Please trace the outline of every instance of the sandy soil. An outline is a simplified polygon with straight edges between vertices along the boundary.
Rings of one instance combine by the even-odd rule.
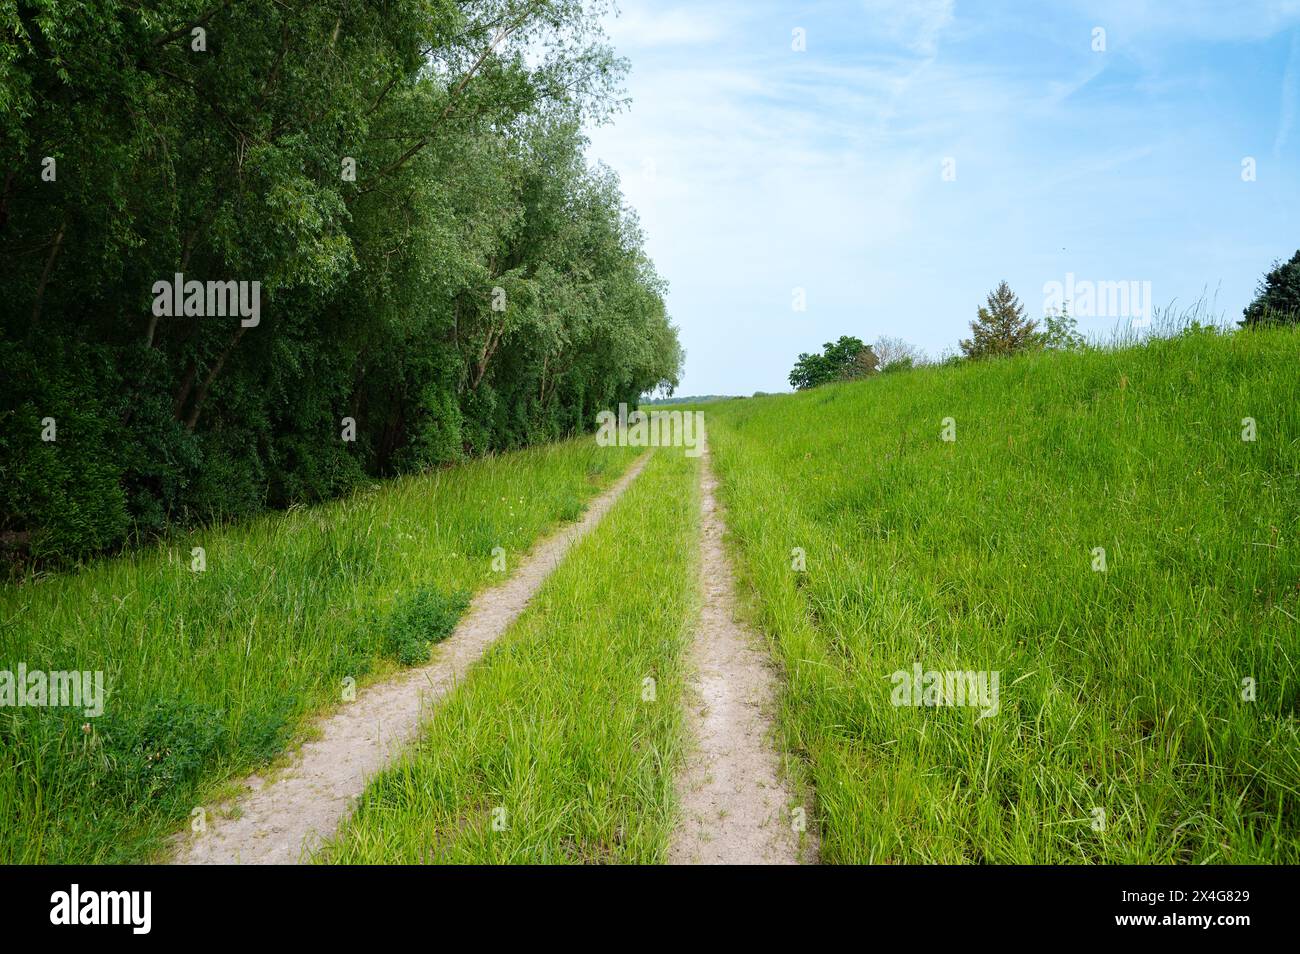
[[[361,690],[355,702],[343,706],[318,724],[319,734],[303,746],[289,767],[267,783],[255,775],[242,783],[247,792],[239,797],[233,818],[209,811],[207,832],[198,836],[187,831],[176,838],[176,864],[285,864],[301,862],[338,828],[369,780],[414,739],[428,707],[449,692],[518,615],[570,547],[595,526],[643,468],[647,458],[641,458],[608,490],[592,501],[583,517],[540,544],[505,582],[479,594],[452,635],[436,647],[430,664],[407,671],[396,679]]]
[[[670,848],[670,861],[675,864],[792,864],[817,857],[811,830],[805,834],[802,852],[791,809],[798,807],[780,777],[778,756],[772,745],[776,681],[765,647],[757,635],[737,621],[735,583],[723,546],[724,523],[716,500],[716,482],[707,452],[702,458],[702,546],[700,569],[704,603],[692,652],[691,721],[696,744],[678,781],[678,793],[684,816]]]

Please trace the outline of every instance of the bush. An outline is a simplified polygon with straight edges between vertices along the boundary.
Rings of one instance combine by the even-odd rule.
[[[423,389],[418,416],[412,428],[412,435],[408,446],[398,459],[398,468],[404,470],[421,470],[459,461],[463,458],[462,435],[462,415],[453,393],[430,384]]]
[[[126,496],[122,486],[121,445],[118,434],[120,408],[110,401],[121,385],[105,349],[54,340],[41,342],[30,352],[13,343],[0,342],[0,408],[0,478],[0,531],[25,542],[25,549],[37,558],[60,556],[74,559],[117,543],[128,530]],[[52,422],[51,440],[44,439],[47,420]]]
[[[123,804],[158,803],[174,808],[184,804],[204,769],[221,751],[226,735],[223,713],[215,707],[176,700],[163,700],[142,711],[129,709],[122,715],[105,715],[96,726],[102,770],[101,783],[106,793],[121,800]]]
[[[446,638],[452,631],[468,604],[468,596],[462,592],[445,594],[433,587],[424,587],[407,596],[399,599],[388,619],[385,628],[385,651],[396,658],[401,665],[408,666],[427,661],[432,644]]]

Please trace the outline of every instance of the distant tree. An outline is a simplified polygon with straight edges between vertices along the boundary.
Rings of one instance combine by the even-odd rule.
[[[1077,331],[1077,321],[1069,314],[1067,305],[1058,313],[1054,311],[1048,313],[1044,319],[1044,329],[1040,336],[1041,346],[1053,350],[1076,350],[1084,346],[1084,339]]]
[[[985,306],[978,309],[976,321],[971,323],[972,338],[960,341],[960,347],[967,357],[980,358],[1010,355],[1032,348],[1040,343],[1036,322],[1027,318],[1024,307],[1004,280],[987,297]]]
[[[836,343],[826,343],[822,354],[801,353],[789,377],[790,384],[798,390],[804,390],[834,381],[863,377],[875,372],[879,363],[871,348],[859,339],[851,336],[841,336]]]
[[[789,376],[789,383],[797,390],[804,390],[821,385],[833,379],[824,356],[820,354],[801,353],[798,357],[796,364]]]
[[[922,355],[919,349],[900,338],[885,336],[879,336],[871,347],[879,361],[881,371],[904,370],[921,363]]]
[[[945,348],[938,356],[935,363],[941,367],[949,367],[961,364],[965,359],[960,353],[949,348]]]
[[[855,379],[870,376],[878,371],[880,363],[870,346],[863,345],[854,355],[852,359],[843,365],[840,374],[841,379]]]
[[[1266,324],[1300,324],[1300,249],[1290,260],[1284,263],[1278,260],[1258,285],[1255,299],[1244,310],[1244,320],[1239,323],[1243,326]]]
[[[834,343],[825,343],[823,356],[834,378],[840,379],[860,376],[865,373],[871,373],[877,363],[870,349],[862,340],[852,336],[842,336]]]

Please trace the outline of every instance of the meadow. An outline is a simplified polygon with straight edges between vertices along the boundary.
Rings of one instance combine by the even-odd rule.
[[[508,570],[541,534],[582,514],[587,499],[618,476],[636,456],[635,451],[596,448],[588,438],[498,456],[370,486],[344,500],[178,535],[153,548],[0,587],[0,670],[103,670],[108,694],[106,712],[97,719],[67,708],[0,708],[0,863],[86,863],[138,861],[160,856],[166,836],[184,825],[193,808],[220,796],[229,780],[272,763],[301,735],[306,717],[342,700],[345,690],[429,657],[431,641],[447,634],[468,597],[501,575],[492,562]],[[197,572],[193,550],[202,547],[203,569]]]
[[[779,732],[801,784],[814,789],[824,862],[1053,863],[1300,863],[1300,373],[1300,333],[1290,329],[1223,334],[1193,329],[1140,347],[1093,348],[921,369],[787,395],[708,404],[708,433],[754,620],[768,635],[786,677]],[[1000,674],[1000,706],[992,716],[973,706],[893,704],[894,675],[922,670]]]
[[[1190,329],[1144,342],[913,369],[796,393],[702,405],[746,616],[764,636],[782,678],[774,741],[828,863],[1300,863],[1300,399],[1300,331]],[[220,801],[245,773],[275,768],[344,690],[425,660],[475,593],[509,570],[539,536],[573,518],[642,452],[584,438],[369,486],[345,500],[174,536],[154,547],[0,587],[0,669],[103,670],[110,695],[101,718],[58,707],[0,709],[0,863],[158,861],[194,806]],[[681,818],[674,790],[689,746],[687,654],[699,614],[699,459],[661,448],[601,522],[566,554],[521,615],[430,716],[416,743],[369,783],[354,812],[314,859],[322,863],[663,863]],[[966,674],[985,697],[959,699],[908,684],[914,673]]]

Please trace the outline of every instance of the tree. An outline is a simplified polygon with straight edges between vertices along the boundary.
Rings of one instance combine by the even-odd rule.
[[[1244,319],[1239,324],[1243,326],[1270,324],[1300,324],[1300,249],[1288,262],[1275,261],[1273,268],[1258,285],[1255,299],[1244,310]]]
[[[1069,314],[1067,305],[1061,312],[1050,311],[1044,318],[1044,330],[1039,336],[1043,347],[1053,350],[1076,350],[1083,347],[1084,339],[1077,331],[1077,321]]]
[[[587,163],[584,125],[620,107],[623,65],[602,40],[598,5],[580,0],[394,0],[380,4],[308,0],[245,4],[183,0],[64,0],[57,11],[23,1],[0,18],[0,314],[0,541],[25,540],[25,553],[56,558],[112,547],[138,532],[337,495],[361,478],[410,471],[593,428],[597,411],[677,383],[683,354],[639,229],[610,170]],[[259,323],[249,327],[210,305],[174,315],[153,310],[152,285],[180,273],[186,281],[258,285]],[[59,441],[40,441],[41,419],[58,419]]]
[[[854,379],[868,377],[878,371],[880,363],[870,346],[863,345],[843,368],[840,375],[841,379]]]
[[[972,338],[960,342],[961,349],[969,358],[980,358],[1011,355],[1036,346],[1040,342],[1036,322],[1027,318],[1024,307],[1004,280],[987,297],[985,306],[978,309],[976,321],[971,323]]]
[[[824,356],[820,354],[801,353],[798,357],[796,364],[789,376],[789,383],[797,390],[804,390],[822,385],[833,379]]]
[[[882,335],[870,346],[878,359],[881,371],[894,371],[908,369],[921,362],[922,355],[919,349],[900,338]]]
[[[841,336],[835,343],[824,343],[822,354],[801,353],[789,377],[790,384],[798,390],[804,390],[839,380],[846,380],[868,376],[876,371],[879,363],[871,348],[859,339],[851,336]]]

